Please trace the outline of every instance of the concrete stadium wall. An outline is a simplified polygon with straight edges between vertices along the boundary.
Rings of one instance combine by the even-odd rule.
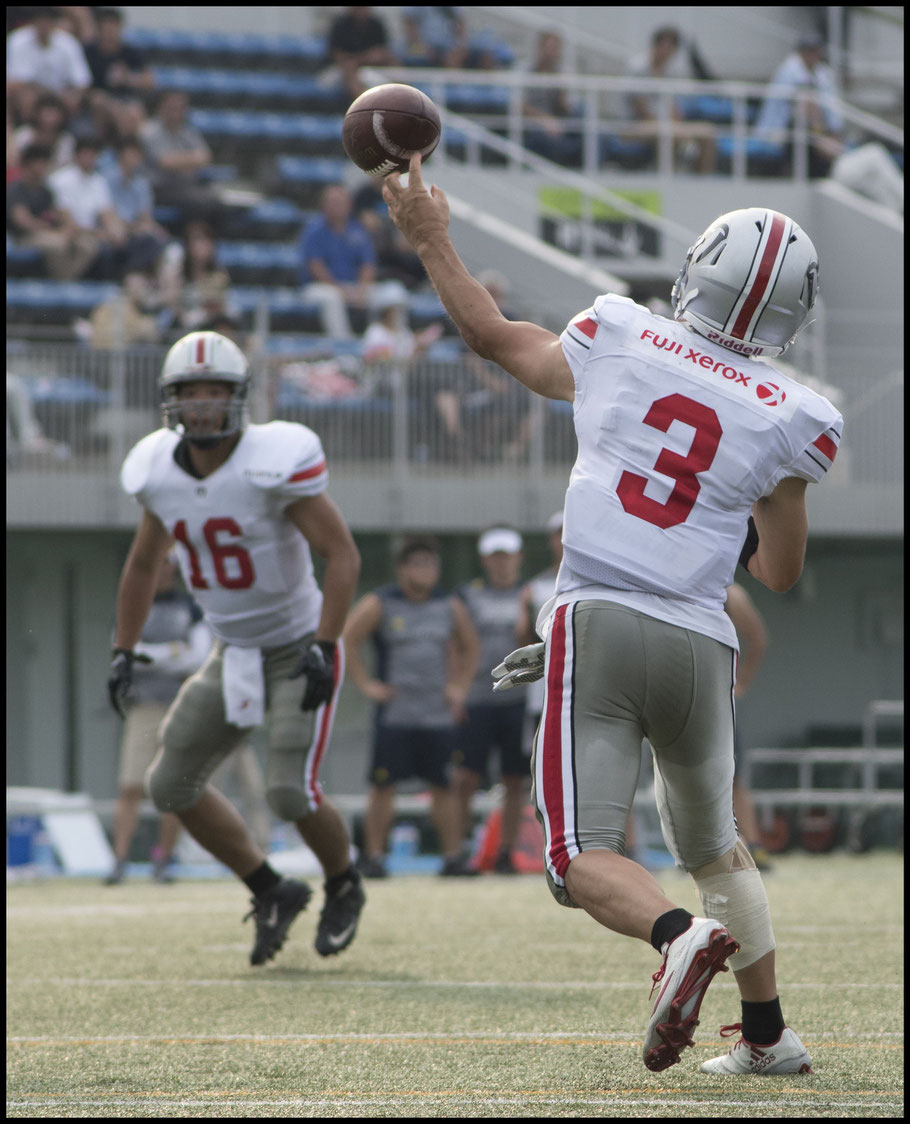
[[[122,532],[13,532],[8,535],[7,714],[7,783],[89,791],[95,798],[109,798],[115,793],[120,723],[109,707],[105,689],[117,582],[130,537]],[[804,577],[793,592],[777,597],[746,576],[743,580],[767,622],[772,647],[751,691],[739,704],[740,725],[745,746],[799,744],[810,727],[859,726],[864,704],[873,699],[903,697],[903,550],[899,540],[811,540]],[[323,776],[327,792],[364,792],[370,724],[370,709],[350,681],[342,692],[334,739]],[[392,543],[387,535],[357,535],[363,558],[362,592],[390,579]],[[478,574],[474,535],[444,535],[444,583],[451,585]],[[528,577],[546,565],[546,548],[542,536],[527,536],[524,574]]]

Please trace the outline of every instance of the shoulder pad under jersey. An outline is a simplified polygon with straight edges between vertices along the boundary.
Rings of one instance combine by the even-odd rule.
[[[320,465],[324,468],[324,455],[320,439],[314,431],[299,423],[283,421],[274,421],[259,425],[247,426],[244,439],[237,451],[241,456],[241,468],[245,477],[260,488],[271,489],[283,485],[297,472],[311,463],[314,469]]]
[[[165,427],[149,434],[138,442],[130,451],[124,460],[120,475],[121,486],[127,494],[135,496],[145,488],[156,464],[160,464],[163,458],[170,458],[180,438],[176,432]]]

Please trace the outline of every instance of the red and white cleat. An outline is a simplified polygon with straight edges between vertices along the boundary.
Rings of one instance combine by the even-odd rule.
[[[739,946],[722,924],[716,920],[693,917],[689,928],[666,946],[663,964],[658,972],[653,975],[654,988],[662,983],[647,1029],[643,1049],[644,1063],[649,1070],[659,1072],[678,1062],[682,1049],[693,1046],[692,1035],[698,1023],[698,1013],[707,987],[718,972],[728,970],[725,961],[739,950]]]
[[[740,1037],[728,1053],[705,1062],[700,1066],[701,1072],[718,1075],[739,1075],[750,1074],[766,1076],[802,1074],[813,1074],[810,1055],[798,1036],[786,1026],[777,1041],[769,1045],[756,1045]],[[741,1024],[722,1027],[720,1033],[724,1037],[741,1030]]]

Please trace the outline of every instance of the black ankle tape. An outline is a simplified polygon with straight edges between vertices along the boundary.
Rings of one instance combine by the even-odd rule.
[[[663,946],[688,929],[693,916],[688,910],[678,908],[669,911],[660,916],[653,925],[651,937],[651,942],[656,951],[661,952]]]

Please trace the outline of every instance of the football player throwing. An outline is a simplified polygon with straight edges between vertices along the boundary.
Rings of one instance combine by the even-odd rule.
[[[394,172],[382,187],[392,218],[418,252],[443,303],[470,347],[543,396],[572,403],[579,451],[566,494],[562,557],[555,594],[541,611],[536,630],[546,641],[542,668],[538,650],[513,653],[496,672],[527,682],[540,666],[546,692],[532,760],[534,799],[546,836],[544,857],[550,889],[561,904],[582,908],[609,929],[650,943],[663,958],[643,1048],[644,1065],[657,1072],[677,1063],[693,1037],[704,992],[717,972],[732,969],[741,994],[742,1019],[724,1030],[742,1033],[729,1053],[701,1065],[706,1073],[775,1075],[811,1072],[810,1054],[782,1016],[775,977],[775,942],[762,878],[738,833],[732,802],[736,634],[723,605],[738,561],[774,592],[787,591],[800,577],[807,541],[806,486],[823,479],[836,454],[843,420],[831,403],[764,361],[785,352],[812,312],[818,288],[818,257],[809,237],[790,217],[757,206],[720,215],[690,248],[673,291],[674,320],[660,317],[623,296],[601,295],[558,336],[533,323],[508,321],[460,260],[448,235],[448,203],[438,187],[425,188],[414,156],[406,189]],[[675,907],[649,872],[624,856],[626,822],[636,788],[644,736],[654,749],[656,795],[664,838],[678,865],[693,876],[705,916]]]

